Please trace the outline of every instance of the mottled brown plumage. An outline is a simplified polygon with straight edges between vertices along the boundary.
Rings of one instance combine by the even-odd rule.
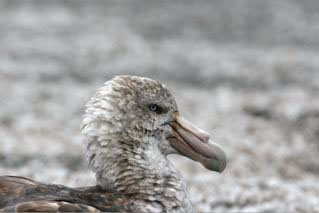
[[[31,211],[35,212],[56,211],[74,211],[72,212],[81,211],[89,212],[102,211],[107,211],[111,212],[116,211],[124,211],[121,207],[127,204],[123,198],[125,196],[103,190],[98,186],[78,188],[70,188],[62,185],[50,184],[43,184],[24,177],[8,176],[0,177],[0,211],[18,211],[22,212]]]
[[[87,150],[87,156],[90,166],[96,175],[97,185],[92,187],[72,188],[60,185],[38,183],[27,178],[10,176],[0,177],[0,211],[30,211],[37,212],[51,211],[55,212],[72,211],[83,211],[87,212],[101,211],[114,212],[122,211],[145,212],[191,212],[192,208],[185,183],[181,175],[167,159],[167,154],[179,154],[199,162],[208,169],[219,172],[223,171],[226,165],[226,158],[224,152],[215,144],[209,142],[209,135],[180,116],[173,96],[165,86],[159,82],[146,78],[131,76],[117,76],[101,87],[88,103],[82,125],[82,132]]]

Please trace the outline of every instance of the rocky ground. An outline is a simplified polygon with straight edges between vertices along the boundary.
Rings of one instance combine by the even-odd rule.
[[[169,87],[175,95],[181,111],[188,119],[212,133],[212,138],[224,147],[229,159],[227,170],[222,174],[208,172],[200,165],[178,156],[170,157],[187,179],[192,200],[197,211],[210,212],[319,212],[319,22],[319,2],[315,0],[300,1],[294,0],[268,1],[229,0],[217,1],[130,1],[29,1],[0,1],[0,175],[23,175],[42,181],[78,186],[94,184],[94,177],[87,167],[79,129],[85,104],[97,88],[116,74],[132,74],[159,79]]]

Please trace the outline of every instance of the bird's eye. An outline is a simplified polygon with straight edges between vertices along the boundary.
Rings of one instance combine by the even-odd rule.
[[[149,110],[155,112],[159,112],[159,106],[156,104],[150,104],[149,106]]]

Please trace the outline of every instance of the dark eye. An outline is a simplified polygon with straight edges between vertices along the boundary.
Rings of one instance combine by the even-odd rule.
[[[155,112],[159,112],[160,108],[157,104],[150,104],[149,106],[149,110]]]

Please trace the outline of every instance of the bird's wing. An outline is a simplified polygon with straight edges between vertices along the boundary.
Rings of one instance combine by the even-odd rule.
[[[15,205],[9,206],[2,209],[0,209],[0,212],[52,212],[100,212],[99,210],[94,207],[83,204],[76,204],[63,201],[25,201],[27,202],[22,202]]]
[[[121,197],[121,195],[108,192],[103,190],[97,186],[74,189],[65,186],[52,184],[48,185],[37,182],[27,178],[14,176],[0,176],[0,211],[31,211],[35,212],[40,211],[42,212],[47,211],[59,212],[68,211],[84,211],[88,212],[93,211],[103,211],[112,212],[125,211],[125,206],[128,204],[125,198]]]

